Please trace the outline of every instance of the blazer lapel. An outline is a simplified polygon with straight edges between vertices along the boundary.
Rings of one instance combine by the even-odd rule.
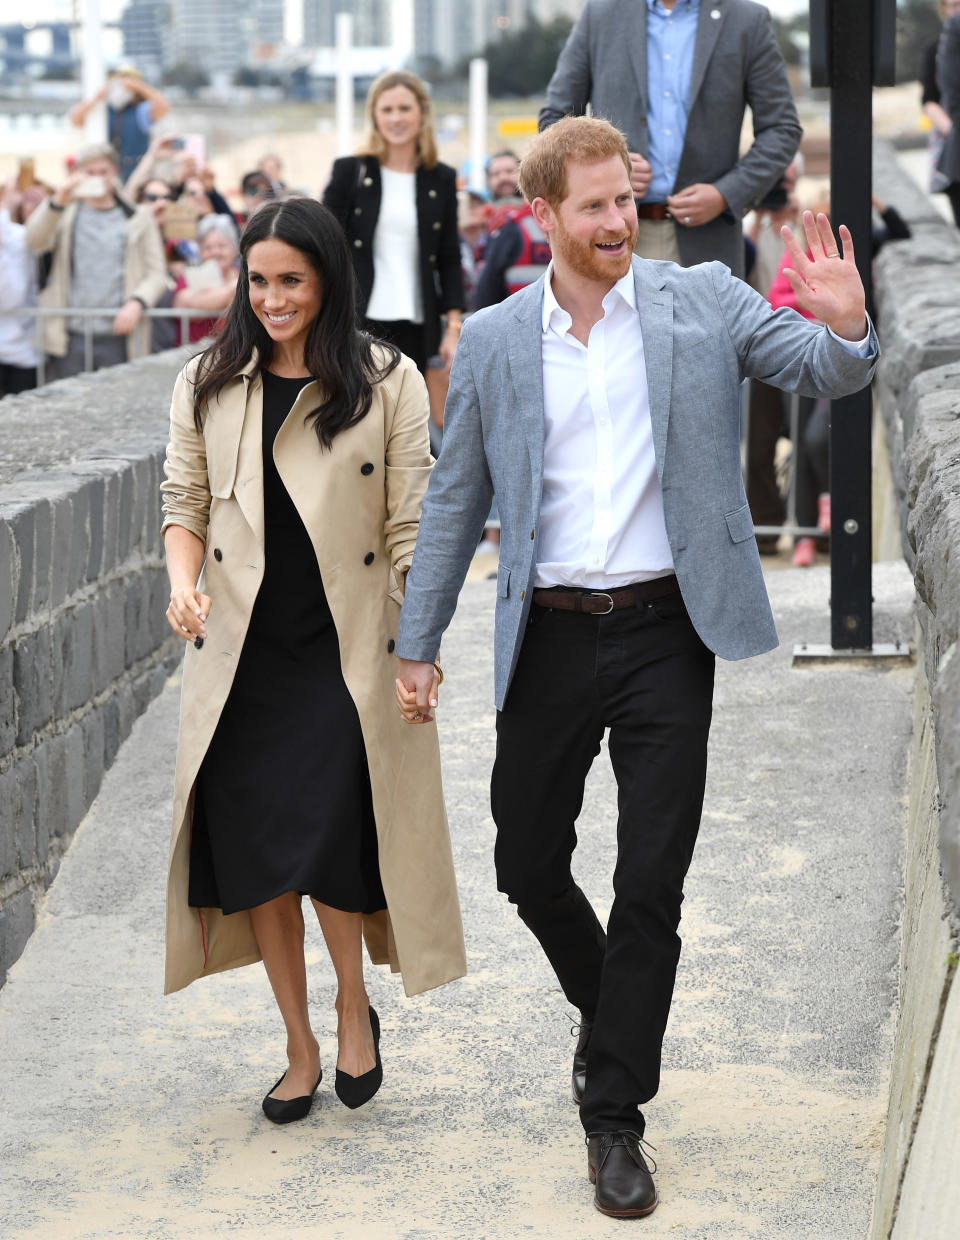
[[[517,296],[514,308],[518,329],[511,334],[508,346],[508,361],[516,399],[515,407],[522,422],[528,445],[535,498],[538,498],[542,479],[544,444],[544,405],[542,359],[542,302],[543,276]]]
[[[245,408],[238,450],[236,478],[234,486],[234,494],[246,520],[253,531],[261,548],[265,543],[264,520],[264,501],[262,455],[262,428],[263,394],[262,384],[259,374],[253,374],[256,363],[254,359],[242,372],[244,384]]]
[[[648,84],[646,34],[647,0],[621,0],[617,22],[620,30],[624,32],[624,38],[627,43],[629,56],[637,83],[640,105],[645,118],[648,106]]]
[[[658,477],[662,480],[663,467],[672,392],[673,327],[673,296],[664,286],[664,282],[652,276],[652,268],[639,259],[634,264],[634,281],[643,342],[652,430],[657,465]]]
[[[691,73],[688,109],[686,114],[690,117],[709,62],[724,24],[723,0],[701,0]]]

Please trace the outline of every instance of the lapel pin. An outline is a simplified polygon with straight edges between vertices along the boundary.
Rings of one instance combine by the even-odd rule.
[[[720,19],[722,13],[717,9],[713,9],[710,13],[711,19],[716,20]]]
[[[373,183],[372,178],[366,176],[363,181],[364,186],[367,187],[371,186]]]

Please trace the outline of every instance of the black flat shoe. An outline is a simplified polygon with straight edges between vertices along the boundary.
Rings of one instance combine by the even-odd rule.
[[[335,1092],[342,1103],[350,1109],[355,1109],[365,1104],[376,1094],[382,1083],[382,1066],[379,1049],[380,1033],[380,1025],[376,1011],[370,1006],[369,1011],[370,1022],[374,1040],[376,1061],[374,1067],[357,1078],[337,1068],[335,1078]]]
[[[592,1133],[587,1137],[588,1153],[588,1177],[596,1186],[594,1204],[600,1213],[617,1218],[631,1218],[647,1216],[654,1211],[658,1203],[658,1196],[651,1174],[640,1148],[640,1139],[637,1133],[630,1131]]]
[[[582,1017],[579,1026],[574,1025],[570,1032],[578,1031],[578,1039],[573,1059],[571,1086],[572,1100],[579,1106],[582,1102],[585,1087],[586,1071],[586,1057],[592,1030],[592,1022]]]
[[[267,1118],[277,1124],[289,1123],[306,1117],[311,1109],[314,1095],[322,1079],[322,1069],[310,1094],[295,1098],[286,1100],[277,1099],[270,1096],[275,1089],[281,1084],[287,1073],[283,1074],[262,1102],[262,1109]]]

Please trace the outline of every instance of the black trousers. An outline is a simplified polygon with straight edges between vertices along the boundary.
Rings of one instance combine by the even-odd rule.
[[[378,338],[393,344],[414,361],[421,374],[425,374],[427,359],[424,334],[424,325],[404,320],[394,320],[388,321],[364,319],[363,323],[364,329]]]
[[[627,1129],[643,1133],[644,1121],[639,1107],[658,1092],[662,1044],[680,951],[679,924],[683,882],[691,859],[701,815],[714,678],[714,657],[696,634],[679,594],[600,617],[533,607],[511,688],[497,723],[497,752],[490,789],[497,836],[495,853],[498,884],[539,941],[569,1002],[593,1021],[581,1118],[586,1132]],[[610,755],[618,787],[617,857],[614,873],[615,897],[605,932],[570,870],[585,779],[608,726]]]

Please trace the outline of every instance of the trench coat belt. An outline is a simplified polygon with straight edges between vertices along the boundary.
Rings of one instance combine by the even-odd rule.
[[[659,221],[669,220],[673,218],[669,209],[665,203],[655,203],[637,202],[636,207],[638,218]]]
[[[642,605],[680,592],[676,575],[671,574],[660,578],[636,583],[609,591],[595,591],[562,587],[538,588],[533,591],[532,600],[535,605],[547,608],[602,615],[621,608]]]

